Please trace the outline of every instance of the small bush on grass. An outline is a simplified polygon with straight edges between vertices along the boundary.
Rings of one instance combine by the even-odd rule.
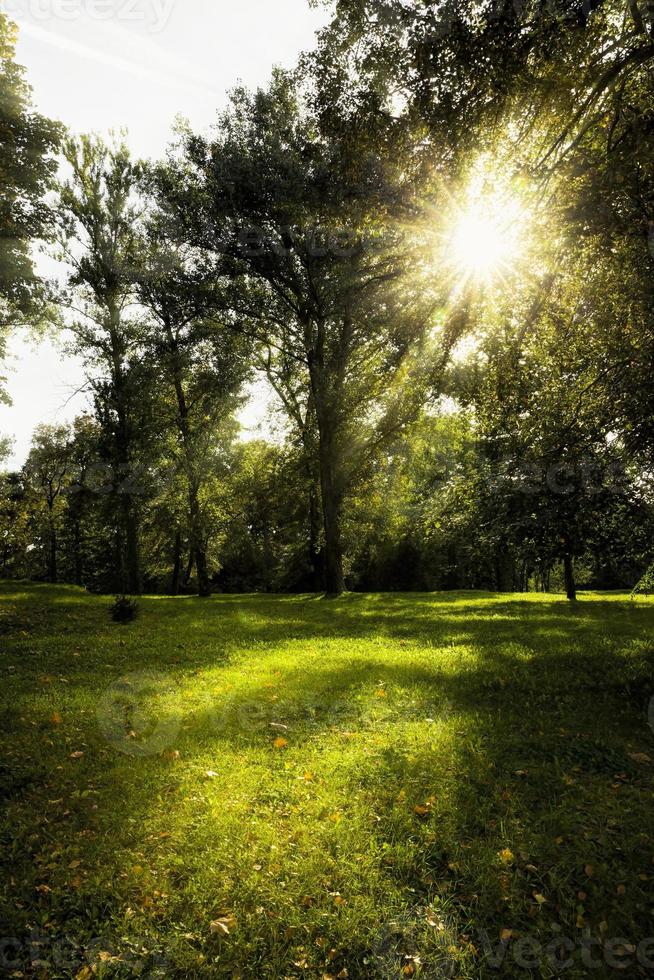
[[[138,615],[139,609],[138,603],[125,595],[117,596],[111,608],[111,617],[114,622],[121,624],[126,624],[134,621]]]

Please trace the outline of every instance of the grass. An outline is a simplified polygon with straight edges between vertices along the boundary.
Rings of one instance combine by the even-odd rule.
[[[585,593],[575,606],[554,595],[500,596],[475,593],[420,595],[350,595],[331,603],[308,597],[143,598],[137,622],[123,627],[110,622],[110,601],[67,587],[38,587],[0,584],[0,665],[3,694],[0,778],[2,855],[0,973],[30,977],[347,978],[535,976],[647,976],[654,968],[654,895],[653,744],[647,709],[652,690],[654,601]]]

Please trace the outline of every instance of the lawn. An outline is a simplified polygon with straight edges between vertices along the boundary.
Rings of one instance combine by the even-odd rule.
[[[349,978],[534,976],[652,976],[654,967],[654,853],[654,736],[648,721],[654,662],[654,600],[584,593],[575,606],[554,595],[505,596],[470,593],[422,595],[349,595],[333,602],[307,597],[143,598],[136,623],[120,627],[109,620],[109,601],[73,588],[0,585],[2,867],[0,972],[17,977],[112,977]]]

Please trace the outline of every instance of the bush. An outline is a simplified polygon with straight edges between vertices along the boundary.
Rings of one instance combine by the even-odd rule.
[[[111,616],[114,622],[124,624],[134,621],[138,614],[139,607],[136,601],[126,596],[117,596],[111,608]]]

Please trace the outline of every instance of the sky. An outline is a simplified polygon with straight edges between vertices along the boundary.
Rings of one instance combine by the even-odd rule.
[[[176,116],[186,117],[195,129],[206,129],[226,100],[226,92],[240,81],[251,87],[265,84],[274,65],[293,66],[301,50],[311,47],[315,31],[326,20],[326,10],[309,8],[308,0],[4,0],[0,6],[20,26],[16,60],[26,68],[37,110],[64,123],[74,133],[128,129],[128,141],[136,156],[159,157],[167,146]],[[0,434],[15,437],[13,465],[24,462],[34,428],[41,422],[65,422],[85,408],[85,395],[75,393],[84,383],[82,364],[63,354],[60,343],[52,337],[38,344],[27,338],[13,338],[6,363],[1,367],[13,405],[0,407]],[[262,414],[260,392],[243,416],[243,424],[254,431]]]

